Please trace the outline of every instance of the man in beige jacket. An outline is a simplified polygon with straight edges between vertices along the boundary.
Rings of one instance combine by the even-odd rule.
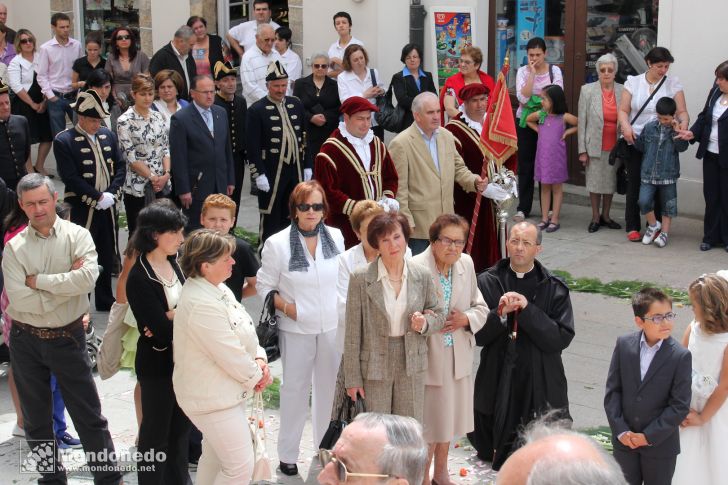
[[[412,235],[408,243],[414,256],[429,247],[428,233],[431,223],[441,214],[454,212],[453,188],[456,181],[466,192],[483,191],[488,181],[469,171],[462,158],[457,152],[454,136],[448,131],[440,128],[440,113],[439,100],[434,93],[424,92],[415,97],[412,104],[412,109],[415,121],[412,125],[394,138],[389,145],[389,151],[396,167],[399,179],[397,197],[400,204],[400,212],[406,216],[412,228]]]

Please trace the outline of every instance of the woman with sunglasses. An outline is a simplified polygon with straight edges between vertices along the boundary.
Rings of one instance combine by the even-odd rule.
[[[430,246],[422,253],[414,257],[412,261],[429,268],[437,293],[438,302],[447,318],[441,332],[428,337],[428,365],[425,380],[424,409],[424,436],[429,445],[428,461],[425,470],[425,484],[429,481],[429,466],[434,456],[434,473],[432,482],[441,485],[454,485],[449,478],[448,463],[449,442],[474,430],[472,369],[476,344],[474,335],[484,326],[488,315],[488,308],[477,286],[475,267],[472,258],[463,252],[469,232],[469,224],[463,217],[453,214],[441,214],[429,228]]]
[[[128,27],[118,27],[112,34],[110,40],[110,50],[105,68],[111,75],[113,83],[112,94],[123,114],[133,103],[131,96],[131,88],[132,80],[137,73],[149,73],[149,65],[150,61],[147,55],[138,49],[136,33]]]
[[[337,82],[326,74],[330,60],[326,53],[317,53],[312,58],[312,74],[297,80],[294,85],[293,95],[302,101],[309,122],[307,130],[307,142],[312,158],[319,153],[322,144],[338,126],[340,101],[338,91]]]
[[[338,276],[338,255],[344,251],[344,239],[340,230],[325,225],[323,221],[328,211],[328,204],[322,187],[316,180],[298,183],[290,195],[289,206],[292,221],[289,227],[273,235],[266,240],[262,251],[261,266],[257,274],[257,289],[259,297],[264,298],[272,291],[276,291],[274,302],[279,318],[279,341],[283,371],[280,393],[280,431],[278,437],[278,452],[281,473],[291,476],[298,474],[296,463],[299,456],[300,441],[308,412],[308,395],[312,392],[311,408],[314,450],[318,448],[329,423],[340,356],[336,345],[337,313],[336,283]]]
[[[599,80],[582,86],[578,106],[578,143],[579,159],[586,171],[586,187],[590,194],[592,213],[592,219],[587,232],[594,233],[602,226],[612,229],[621,229],[621,225],[610,218],[610,211],[613,195],[616,189],[616,171],[618,167],[609,164],[609,155],[617,141],[617,113],[624,86],[614,81],[619,64],[616,58],[611,52],[601,56],[595,64]]]
[[[30,144],[39,143],[36,162],[33,167],[35,171],[44,175],[49,175],[43,166],[51,148],[53,139],[50,126],[50,121],[47,109],[47,103],[36,78],[36,38],[28,29],[21,29],[16,33],[15,42],[15,47],[18,53],[9,63],[7,76],[9,86],[16,95],[12,101],[12,113],[26,117],[28,121],[30,132]]]

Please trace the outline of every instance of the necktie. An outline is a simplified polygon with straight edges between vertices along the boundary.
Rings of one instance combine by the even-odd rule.
[[[214,130],[212,118],[210,110],[206,110],[201,113],[203,113],[203,117],[210,133],[213,134]]]

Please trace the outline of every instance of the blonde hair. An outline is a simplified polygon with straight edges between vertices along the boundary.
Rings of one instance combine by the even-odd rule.
[[[154,93],[155,89],[154,81],[149,74],[139,73],[134,76],[132,80],[131,86],[132,92],[136,93],[149,92]]]
[[[363,221],[369,218],[380,214],[384,212],[384,210],[376,201],[367,199],[357,202],[349,217],[352,228],[356,233],[360,232],[361,225]],[[366,237],[366,234],[361,236]]]
[[[203,203],[201,212],[203,215],[210,209],[225,209],[230,211],[233,218],[235,217],[236,213],[237,206],[233,200],[229,197],[223,194],[216,193],[211,195],[207,196]]]
[[[236,245],[234,237],[228,234],[222,234],[217,231],[206,229],[199,229],[191,233],[186,239],[182,247],[182,256],[180,259],[180,266],[184,274],[189,278],[199,277],[203,276],[201,269],[203,263],[213,263],[225,254],[229,254],[233,252]]]
[[[728,280],[716,274],[706,274],[699,277],[689,285],[688,290],[692,304],[699,306],[702,310],[704,321],[699,322],[702,328],[706,333],[715,334],[728,332]]]

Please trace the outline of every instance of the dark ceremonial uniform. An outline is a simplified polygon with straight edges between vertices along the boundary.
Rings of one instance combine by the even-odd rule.
[[[290,194],[295,186],[303,180],[303,169],[312,167],[312,161],[305,148],[305,110],[300,100],[294,97],[286,96],[280,104],[275,103],[267,96],[252,104],[248,109],[246,127],[247,145],[251,174],[254,179],[261,175],[265,175],[270,185],[269,192],[258,191],[259,210],[261,215],[260,232],[260,248],[269,236],[278,232],[290,224],[288,203]]]
[[[17,115],[10,115],[7,121],[0,120],[0,176],[5,182],[8,188],[14,191],[20,178],[27,174],[26,167],[26,162],[30,155],[30,139],[29,124],[25,117]]]
[[[240,200],[245,171],[246,149],[246,137],[245,124],[247,108],[247,104],[244,98],[236,94],[231,102],[221,97],[219,93],[215,96],[214,103],[227,111],[229,132],[231,142],[235,176],[235,188],[231,198],[240,208]]]
[[[96,246],[101,272],[96,282],[95,295],[95,302],[97,311],[108,311],[114,301],[111,285],[111,275],[114,258],[119,257],[116,236],[117,203],[107,210],[97,210],[96,206],[103,192],[111,193],[118,203],[121,199],[121,189],[124,183],[126,174],[126,165],[118,149],[117,136],[107,128],[101,127],[94,137],[89,136],[81,127],[77,125],[58,134],[53,143],[53,149],[60,177],[65,185],[64,201],[71,205],[71,221],[84,227],[89,230]]]
[[[351,143],[342,134],[338,127],[323,144],[315,160],[315,177],[321,184],[326,195],[329,207],[326,223],[341,230],[345,238],[345,245],[347,249],[359,243],[350,223],[349,217],[357,201],[368,199],[379,200],[384,197],[395,198],[398,186],[398,178],[395,166],[383,142],[376,135],[369,144],[371,159],[368,171]]]

